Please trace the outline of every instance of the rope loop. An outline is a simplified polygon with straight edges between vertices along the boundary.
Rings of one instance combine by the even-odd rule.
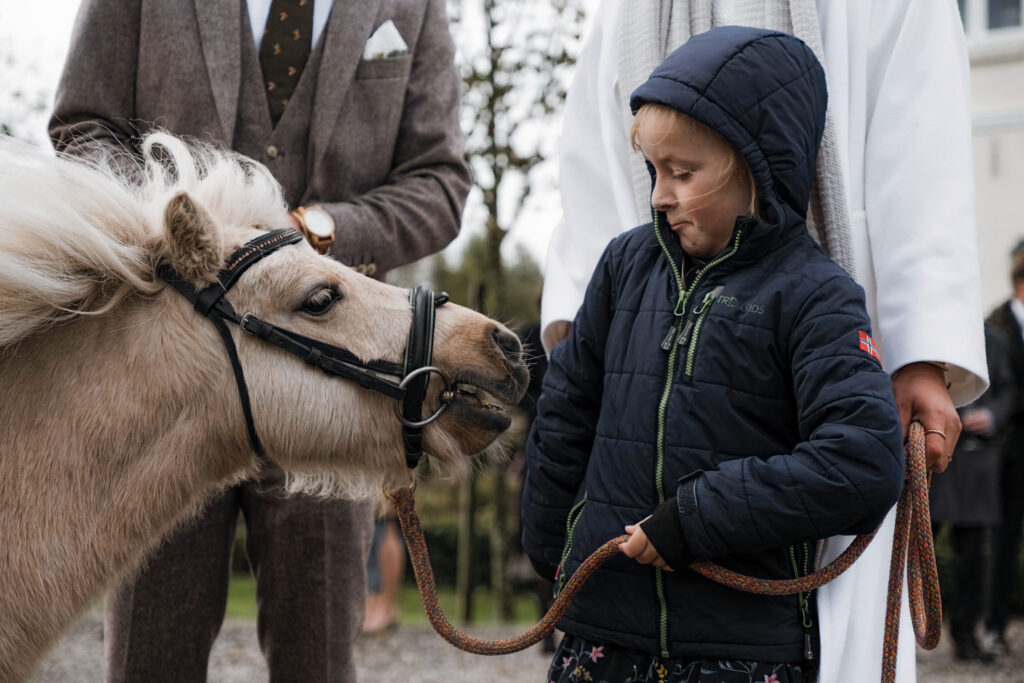
[[[915,422],[910,427],[906,450],[908,478],[898,503],[888,594],[882,669],[882,683],[894,682],[904,570],[907,575],[912,620],[917,641],[924,649],[935,649],[941,633],[941,601],[929,513],[928,490],[930,479],[926,469],[923,426]],[[413,488],[404,488],[389,495],[396,509],[426,613],[435,631],[445,640],[460,650],[480,655],[501,655],[520,651],[540,641],[555,628],[588,578],[606,561],[620,552],[620,547],[629,537],[622,535],[605,542],[584,561],[569,580],[544,617],[531,629],[510,639],[489,641],[463,634],[448,621],[439,604],[434,577],[419,519],[414,507]],[[777,580],[748,577],[706,561],[695,562],[689,567],[711,580],[737,590],[762,595],[792,595],[813,590],[836,578],[852,565],[874,538],[876,532],[858,536],[843,553],[827,566],[807,575],[793,579]]]

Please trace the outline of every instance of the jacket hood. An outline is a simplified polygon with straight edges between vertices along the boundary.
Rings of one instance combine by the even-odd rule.
[[[643,104],[654,103],[668,106],[707,125],[725,138],[746,160],[757,186],[762,212],[768,221],[787,224],[786,214],[806,218],[817,153],[824,128],[827,94],[824,70],[809,47],[791,35],[775,31],[726,25],[695,36],[668,56],[632,94],[630,104],[634,115]]]

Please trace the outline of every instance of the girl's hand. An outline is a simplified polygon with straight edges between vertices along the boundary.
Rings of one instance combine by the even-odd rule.
[[[633,558],[641,564],[649,564],[667,571],[673,571],[653,546],[642,529],[638,524],[625,526],[626,534],[631,537],[619,547],[627,557]]]

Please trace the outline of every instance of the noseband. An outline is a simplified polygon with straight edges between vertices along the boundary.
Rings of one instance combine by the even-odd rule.
[[[409,295],[413,316],[403,361],[399,364],[383,360],[361,361],[349,350],[306,337],[266,322],[248,311],[240,317],[224,296],[247,269],[276,250],[303,240],[302,235],[289,227],[268,232],[243,245],[230,257],[212,285],[200,290],[185,280],[164,260],[158,265],[157,274],[193,304],[193,308],[212,322],[223,340],[236,380],[249,439],[255,454],[264,459],[265,454],[254,424],[246,382],[235,344],[225,321],[236,324],[245,332],[271,343],[330,375],[346,379],[396,400],[396,417],[401,421],[407,466],[415,469],[422,456],[422,428],[437,419],[448,406],[448,399],[452,394],[452,384],[441,370],[431,365],[435,316],[435,309],[449,300],[449,295],[418,287],[411,290]],[[423,420],[422,410],[431,374],[438,375],[444,385],[441,406],[431,415]]]

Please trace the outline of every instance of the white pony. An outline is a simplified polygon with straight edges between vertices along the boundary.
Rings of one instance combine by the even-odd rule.
[[[215,327],[154,273],[161,258],[197,287],[213,282],[227,255],[263,231],[289,225],[280,189],[264,167],[237,156],[156,133],[143,142],[144,169],[134,183],[95,164],[61,158],[0,138],[0,502],[0,681],[21,680],[60,632],[117,578],[137,566],[149,550],[217,490],[256,472],[260,466],[250,447],[233,373]],[[255,423],[267,454],[292,476],[293,487],[361,497],[411,481],[392,399],[323,373],[268,343],[232,330],[248,384]],[[408,291],[378,283],[316,253],[303,243],[280,248],[247,271],[226,297],[238,311],[353,352],[358,358],[401,362],[411,321]],[[424,448],[440,466],[459,471],[509,425],[509,417],[497,403],[515,403],[525,389],[527,374],[514,334],[478,313],[448,303],[437,310],[433,363],[461,385],[448,411],[424,429]],[[439,384],[434,378],[423,410],[431,412],[440,405]]]

